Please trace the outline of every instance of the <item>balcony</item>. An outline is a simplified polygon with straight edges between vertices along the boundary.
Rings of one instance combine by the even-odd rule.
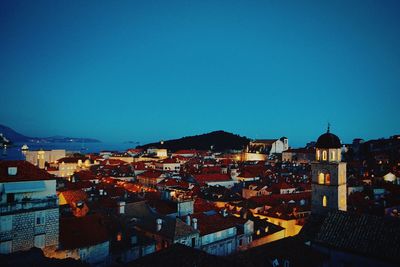
[[[58,199],[55,195],[55,197],[50,197],[43,199],[28,199],[20,201],[11,202],[11,203],[0,204],[0,215],[5,215],[9,213],[13,213],[26,212],[30,210],[37,210],[53,208],[57,208],[58,206]]]

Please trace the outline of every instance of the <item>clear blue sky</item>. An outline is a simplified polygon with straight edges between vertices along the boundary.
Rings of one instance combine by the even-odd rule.
[[[154,141],[202,133],[221,129],[254,138],[268,138],[288,136],[291,143],[298,146],[315,139],[325,130],[328,120],[332,125],[332,131],[348,142],[357,137],[369,139],[400,133],[399,105],[400,91],[400,1],[281,1],[218,1],[214,0],[188,1],[8,1],[2,0],[0,6],[0,122],[30,136],[62,135],[92,137],[107,141]]]

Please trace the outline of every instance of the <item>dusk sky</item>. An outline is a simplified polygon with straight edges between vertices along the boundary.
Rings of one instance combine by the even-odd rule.
[[[332,131],[346,143],[357,137],[368,139],[400,134],[399,104],[400,93],[400,1],[248,1],[165,1],[2,1],[0,5],[0,122],[28,136],[41,136],[62,135],[97,138],[107,142],[137,141],[146,142],[204,133],[220,129],[254,138],[271,138],[287,136],[291,144],[298,146],[315,139],[324,132],[328,121],[332,124]]]

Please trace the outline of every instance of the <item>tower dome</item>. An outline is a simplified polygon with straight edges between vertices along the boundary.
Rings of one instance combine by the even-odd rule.
[[[330,133],[329,125],[328,128],[327,132],[321,135],[318,139],[316,144],[316,148],[327,148],[325,149],[334,148],[341,148],[341,143],[339,137],[334,134]]]

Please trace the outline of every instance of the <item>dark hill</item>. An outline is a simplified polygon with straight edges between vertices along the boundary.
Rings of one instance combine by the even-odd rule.
[[[178,139],[164,141],[163,144],[159,143],[152,143],[141,146],[138,146],[138,148],[146,149],[150,147],[165,148],[171,151],[175,151],[185,149],[210,150],[210,147],[213,146],[213,150],[218,151],[223,151],[233,149],[239,150],[249,143],[249,139],[246,137],[241,137],[241,136],[223,131],[215,131],[209,133],[198,135],[185,137]]]
[[[49,143],[58,142],[85,142],[89,143],[94,142],[100,142],[99,140],[91,138],[76,138],[72,137],[56,136],[40,138],[38,137],[29,137],[19,133],[9,127],[0,124],[0,133],[9,140],[14,143],[18,143],[27,142],[25,143],[34,142],[51,142]]]
[[[28,140],[33,139],[30,137],[28,137],[21,134],[6,126],[0,124],[0,133],[1,133],[8,139],[12,142],[25,142]]]

